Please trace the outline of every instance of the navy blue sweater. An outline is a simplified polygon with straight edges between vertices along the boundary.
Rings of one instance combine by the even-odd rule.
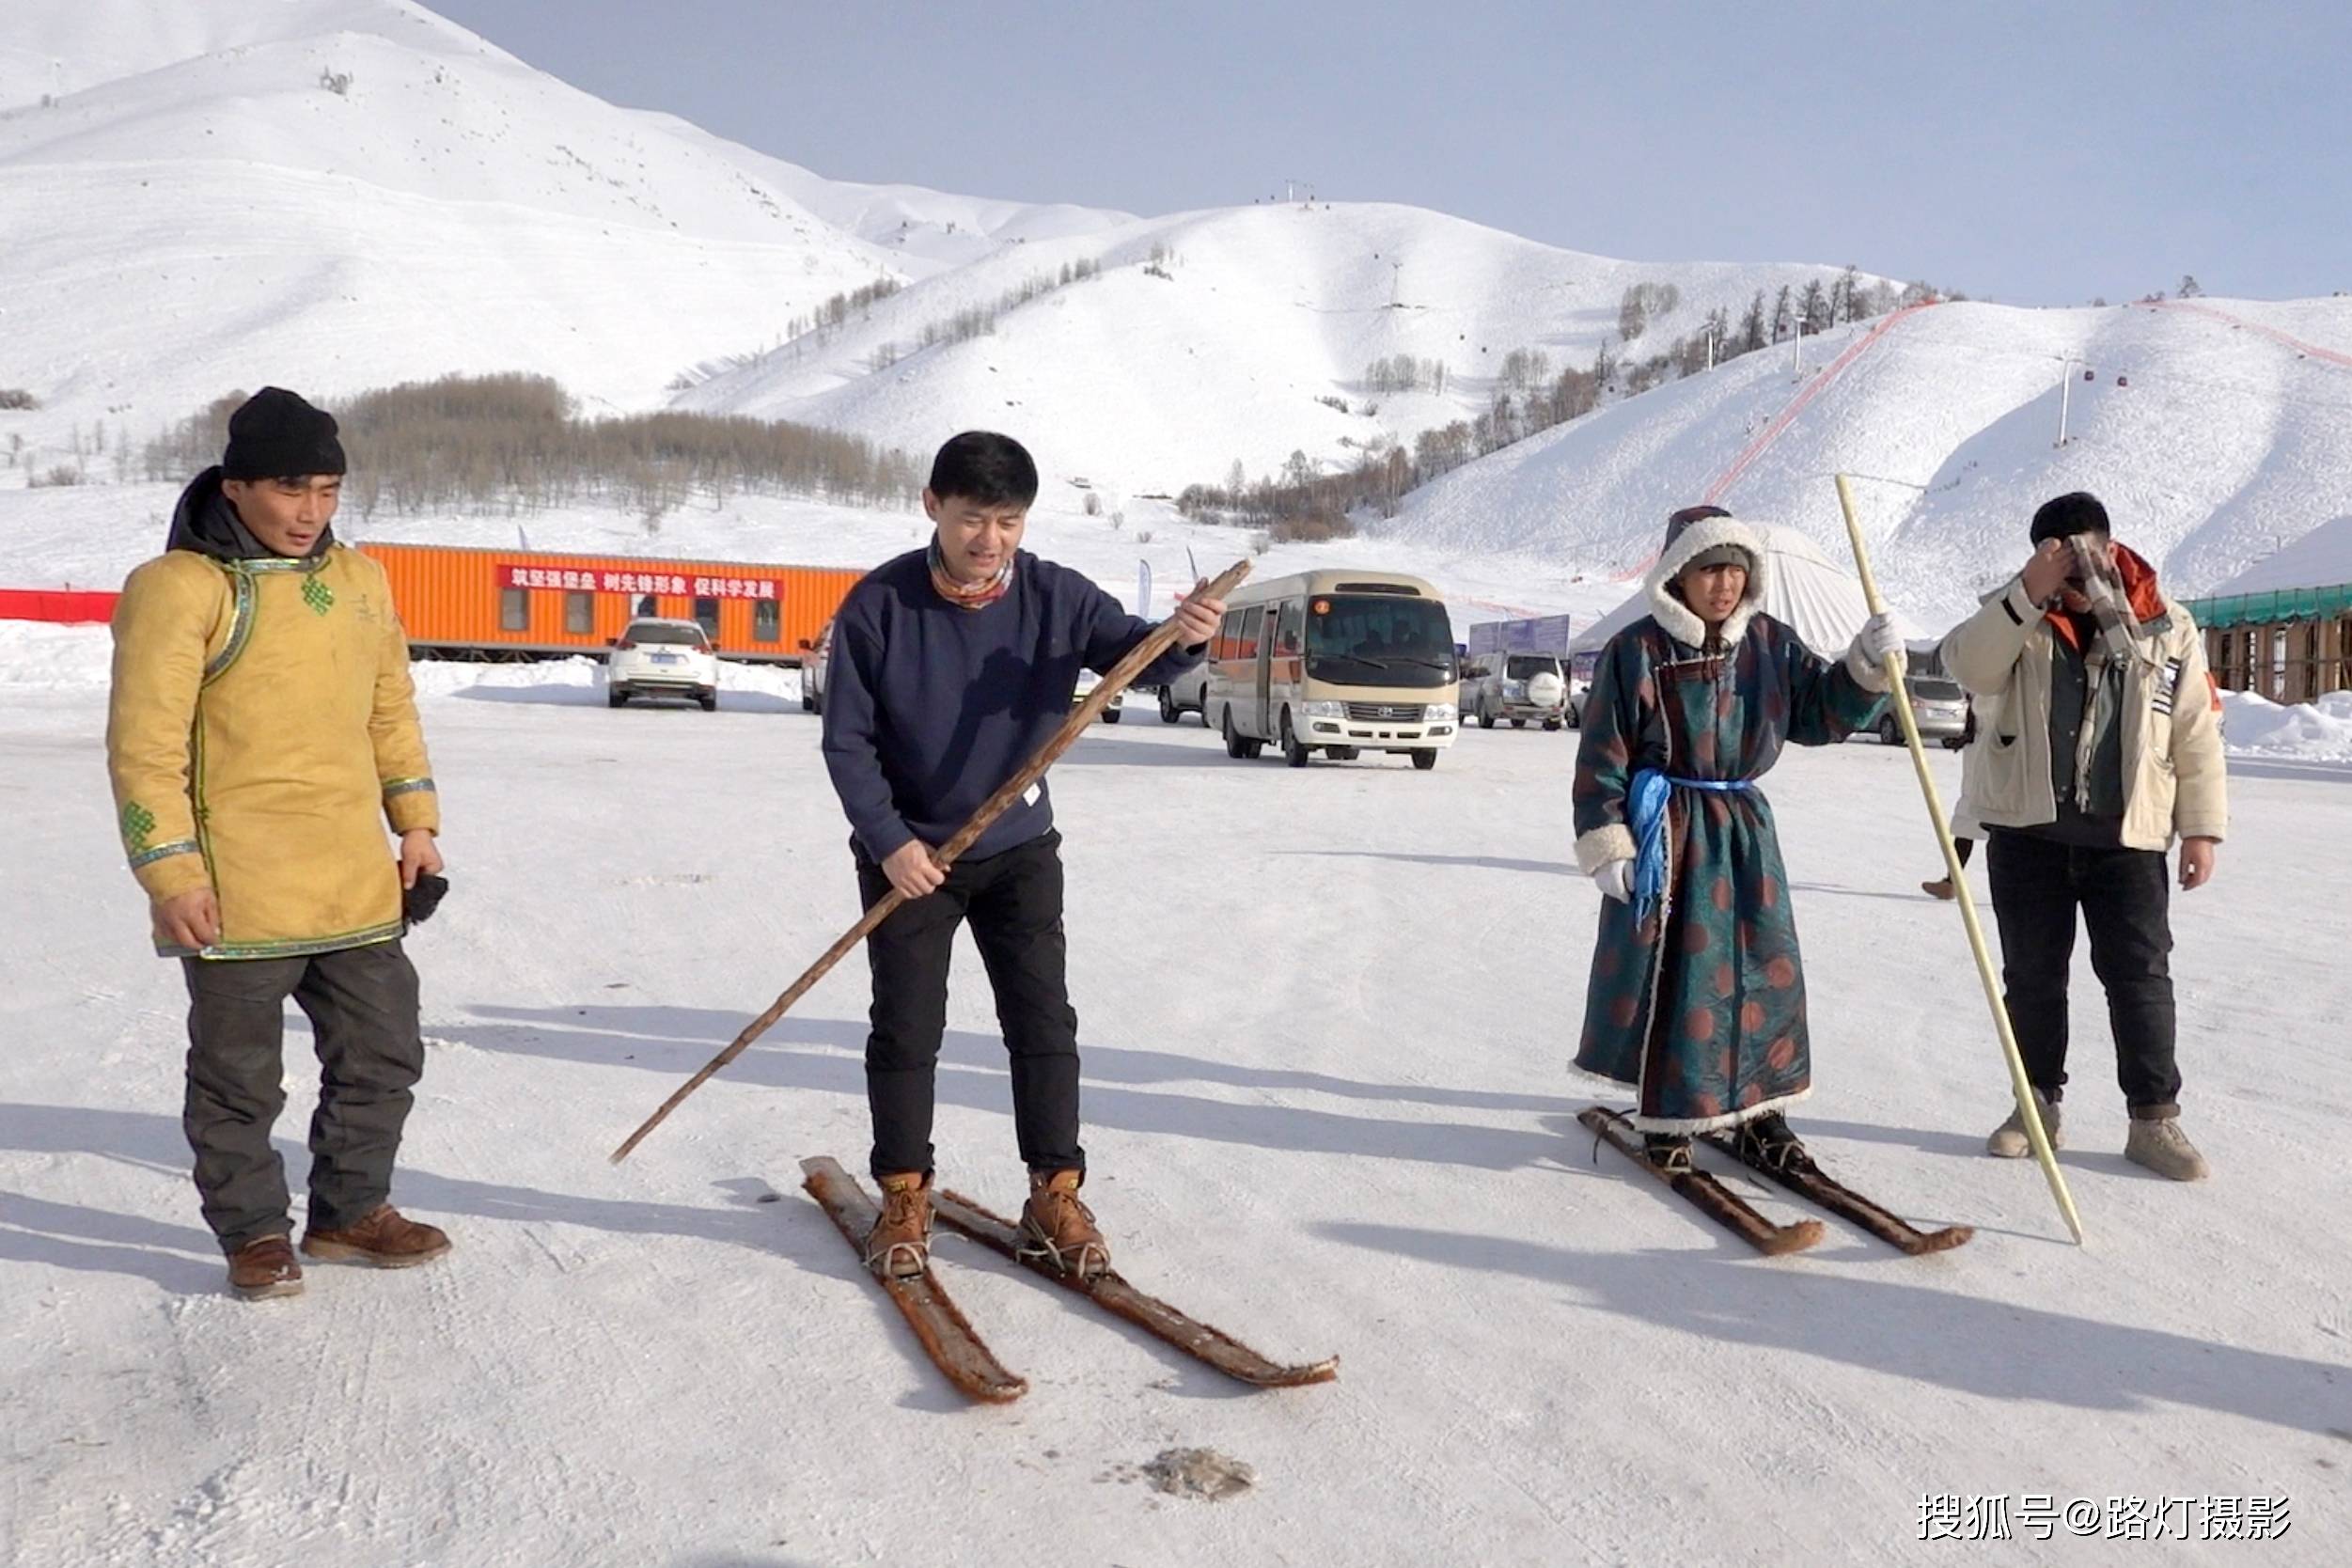
[[[1025,552],[1017,553],[1012,582],[1003,598],[978,611],[950,604],[933,589],[926,552],[917,550],[880,566],[852,588],[836,619],[823,694],[823,755],[860,853],[879,862],[914,839],[935,847],[953,835],[982,803],[1029,760],[1067,717],[1082,666],[1106,673],[1152,629],[1086,577]],[[1043,782],[994,823],[966,855],[976,859],[1004,852],[1045,834],[1053,826],[1050,797]],[[1199,662],[1196,650],[1173,650],[1137,677],[1140,684],[1159,684]]]

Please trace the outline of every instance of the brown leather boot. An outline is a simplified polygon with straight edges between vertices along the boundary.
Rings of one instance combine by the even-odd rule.
[[[928,1242],[932,1225],[929,1175],[918,1171],[881,1177],[884,1199],[883,1211],[867,1237],[864,1256],[868,1267],[887,1278],[907,1278],[921,1275],[928,1269]]]
[[[1083,1171],[1069,1169],[1031,1173],[1031,1190],[1022,1215],[1023,1257],[1042,1257],[1059,1272],[1092,1280],[1109,1269],[1107,1247],[1088,1208],[1076,1196],[1083,1180]]]
[[[248,1300],[297,1295],[304,1292],[303,1274],[288,1234],[275,1233],[254,1240],[228,1256],[228,1279],[234,1294]]]
[[[407,1219],[389,1204],[381,1205],[353,1225],[334,1230],[307,1229],[299,1247],[305,1256],[321,1261],[359,1262],[384,1268],[415,1267],[450,1251],[451,1241],[440,1229]]]

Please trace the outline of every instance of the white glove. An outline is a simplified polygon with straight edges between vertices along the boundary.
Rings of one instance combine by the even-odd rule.
[[[1888,656],[1904,651],[1903,638],[1890,613],[1883,612],[1870,618],[1857,635],[1854,645],[1860,658],[1873,667],[1882,667]]]
[[[1631,895],[1631,877],[1634,862],[1628,859],[1617,859],[1603,864],[1592,874],[1592,880],[1603,894],[1622,903],[1629,903]]]

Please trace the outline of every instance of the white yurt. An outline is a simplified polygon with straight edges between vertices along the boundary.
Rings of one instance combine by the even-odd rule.
[[[1811,538],[1795,528],[1741,519],[1763,541],[1769,556],[1762,610],[1793,628],[1809,648],[1827,658],[1842,653],[1869,616],[1859,581],[1850,571],[1833,561]],[[1576,652],[1597,651],[1617,633],[1651,612],[1646,586],[1640,586],[1612,612],[1587,627],[1573,642]]]

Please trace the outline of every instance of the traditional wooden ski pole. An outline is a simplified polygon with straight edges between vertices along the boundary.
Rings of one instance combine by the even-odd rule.
[[[1030,760],[980,807],[963,827],[933,854],[942,871],[951,867],[1014,802],[1027,792],[1143,669],[1162,656],[1174,642],[1179,631],[1172,618],[1155,628],[1110,670]],[[688,1096],[747,1048],[907,900],[895,886],[723,1050],[662,1104],[608,1158],[619,1164]],[[1249,574],[1249,562],[1240,560],[1206,587],[1206,596],[1222,600]]]
[[[1969,887],[1930,769],[1903,677],[1904,660],[1900,652],[1889,654],[1885,664],[1894,706],[1941,850],[2011,1075],[2014,1092],[2028,1137],[2066,1225],[2078,1246],[2085,1240],[2082,1226],[2039,1114]],[[1884,614],[1887,606],[1877,588],[1846,475],[1835,475],[1836,486],[1858,574],[1871,614]]]

